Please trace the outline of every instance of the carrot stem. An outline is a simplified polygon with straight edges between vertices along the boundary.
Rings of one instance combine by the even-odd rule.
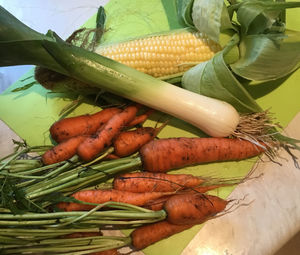
[[[109,167],[108,169],[104,163],[103,166],[99,165],[98,167],[90,166],[91,170],[96,170],[100,171],[90,176],[80,177],[80,171],[83,171],[82,167],[77,167],[76,172],[71,175],[64,178],[63,177],[55,182],[51,182],[47,185],[44,184],[40,189],[31,192],[26,194],[26,197],[29,199],[37,198],[38,197],[49,194],[56,191],[60,191],[70,187],[81,188],[89,184],[99,180],[103,179],[130,168],[140,166],[141,162],[139,158],[132,158],[128,159],[120,159],[115,167]],[[120,163],[125,161],[125,163],[121,164]]]

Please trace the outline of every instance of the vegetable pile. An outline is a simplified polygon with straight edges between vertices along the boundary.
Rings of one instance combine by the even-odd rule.
[[[227,161],[240,161],[266,154],[274,161],[276,148],[299,149],[297,140],[282,135],[278,124],[272,120],[267,110],[262,109],[248,91],[246,84],[250,82],[261,82],[281,79],[298,68],[300,57],[300,32],[285,29],[284,9],[300,7],[300,2],[290,2],[257,0],[231,1],[226,3],[222,0],[174,0],[181,28],[161,34],[150,35],[111,45],[102,44],[101,37],[106,33],[104,8],[99,7],[96,28],[91,31],[83,28],[76,31],[65,41],[52,31],[43,35],[26,26],[0,6],[0,66],[31,64],[36,65],[35,78],[42,86],[55,92],[74,93],[82,97],[92,97],[102,102],[106,100],[106,106],[96,113],[63,118],[53,123],[49,131],[54,146],[29,146],[25,143],[17,143],[16,151],[0,160],[1,211],[0,218],[0,254],[119,254],[119,248],[129,246],[134,250],[143,249],[163,239],[236,209],[240,201],[223,199],[207,192],[215,189],[240,184],[249,177],[227,179],[168,173],[189,166]],[[144,125],[154,115],[163,113],[178,118],[202,130],[206,134],[201,137],[158,137],[161,131],[168,127],[168,121],[162,122],[154,127]],[[116,230],[130,229],[130,233],[122,236],[107,235],[104,230]]]

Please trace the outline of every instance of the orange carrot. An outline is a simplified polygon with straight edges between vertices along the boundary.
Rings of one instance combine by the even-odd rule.
[[[73,117],[65,118],[58,121],[53,124],[50,128],[50,133],[52,138],[58,143],[75,136],[82,135],[89,135],[95,133],[99,127],[105,123],[116,114],[121,112],[121,109],[114,107],[104,109],[94,114],[90,115],[89,114]]]
[[[165,196],[160,198],[148,201],[145,205],[143,205],[144,208],[155,211],[159,211],[164,209],[164,205],[171,195],[167,196]]]
[[[139,206],[143,206],[147,201],[151,200],[156,199],[163,196],[169,195],[171,193],[161,192],[157,192],[137,193],[122,191],[111,189],[104,190],[82,190],[77,192],[72,195],[77,200],[89,203],[101,204],[110,201],[126,203]],[[94,205],[83,204],[79,203],[71,202],[62,202],[57,205],[57,207],[66,211],[72,211],[89,210],[95,207]]]
[[[134,119],[138,110],[139,106],[129,106],[121,112],[115,115],[106,123],[104,125],[97,133],[85,139],[85,140],[78,148],[77,153],[81,159],[85,161],[89,161],[93,159],[106,148],[111,145],[113,138],[118,135],[122,128],[128,124],[128,123]]]
[[[144,145],[140,150],[140,156],[143,164],[143,168],[145,171],[156,172],[162,172],[195,164],[205,163],[219,161],[240,160],[259,155],[266,149],[257,145],[256,145],[249,141],[232,138],[171,138],[165,139],[153,140]]]
[[[181,194],[172,196],[165,202],[164,209],[167,214],[167,221],[173,224],[181,225],[192,224],[200,224],[216,215],[218,213],[223,211],[228,203],[229,202],[216,196],[209,195],[198,193],[190,193],[188,194]]]
[[[138,128],[134,130],[126,131],[121,132],[114,140],[113,142],[114,150],[114,154],[120,157],[123,157],[128,156],[136,152],[144,145],[156,137],[157,135],[165,125],[164,123],[161,127],[157,128],[148,127],[144,127]]]
[[[178,194],[198,193],[205,193],[211,190],[212,190],[225,186],[234,185],[232,184],[220,183],[220,184],[197,186],[198,187],[187,188],[181,191],[180,191],[176,194],[171,194],[173,195],[166,196],[153,200],[147,202],[143,207],[147,209],[149,209],[155,211],[163,210],[166,202],[171,196],[175,196]]]
[[[130,123],[129,122],[127,126],[131,127],[142,124],[142,123],[146,121],[149,116],[154,112],[154,109],[151,109],[147,111],[143,114],[136,116]]]
[[[142,226],[137,228],[131,233],[132,245],[136,250],[140,250],[145,248],[161,240],[166,238],[183,231],[192,227],[194,225],[178,225],[172,224],[166,221],[159,221],[161,222],[154,223],[147,225]]]
[[[102,159],[104,160],[108,160],[119,159],[120,157],[112,153],[111,153],[107,155]]]
[[[205,178],[196,177],[190,174],[170,174],[162,173],[140,172],[134,172],[132,173],[126,173],[118,176],[113,179],[113,185],[114,189],[133,192],[169,192],[181,190],[185,188],[191,187],[195,187],[205,182]]]
[[[85,136],[81,135],[82,136],[71,137],[71,138],[60,143],[44,153],[42,156],[42,160],[45,165],[48,165],[63,161],[69,159],[76,154],[78,146],[87,138]]]
[[[151,200],[146,203],[143,207],[147,209],[149,209],[155,211],[163,210],[166,202],[170,197],[175,195],[177,194],[171,194],[171,195],[158,198],[158,199]],[[178,194],[197,193],[204,193],[210,190],[212,190],[220,187],[220,185],[214,185],[210,186],[202,186],[191,189],[187,189],[179,192]]]

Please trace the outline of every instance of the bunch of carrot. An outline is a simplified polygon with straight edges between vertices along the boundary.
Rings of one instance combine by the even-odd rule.
[[[155,137],[161,128],[142,127],[131,130],[126,129],[138,125],[145,121],[152,112],[151,109],[142,114],[137,115],[140,105],[130,105],[124,109],[113,107],[102,110],[92,115],[83,115],[75,117],[66,118],[58,121],[53,124],[50,129],[50,133],[53,140],[58,144],[43,154],[42,159],[44,164],[48,165],[67,160],[76,154],[84,161],[91,161],[112,145],[114,149],[114,153],[108,157],[122,157],[130,155],[136,152],[143,145]]]
[[[121,202],[140,206],[154,210],[164,210],[167,216],[164,220],[138,227],[131,233],[132,245],[137,250],[142,249],[154,243],[191,227],[197,224],[200,224],[212,218],[217,214],[223,211],[229,202],[216,196],[205,194],[208,191],[226,185],[231,185],[236,184],[240,181],[225,182],[198,177],[188,174],[173,174],[161,173],[139,172],[132,172],[119,175],[114,178],[111,189],[101,189],[83,190],[76,192],[71,196],[79,202],[60,202],[57,207],[65,211],[81,211],[90,210],[94,208],[96,204],[102,204],[108,201]]]
[[[249,141],[235,138],[216,138],[212,137],[206,138],[169,138],[155,139],[157,135],[164,125],[158,128],[142,127],[131,129],[132,127],[142,123],[148,118],[152,111],[137,115],[142,106],[134,104],[123,108],[108,108],[93,115],[87,115],[63,119],[53,124],[50,130],[51,136],[58,144],[42,156],[44,164],[51,164],[68,159],[77,154],[82,161],[87,162],[92,161],[109,147],[113,147],[113,152],[105,157],[110,159],[128,156],[138,152],[137,157],[137,166],[142,168],[143,172],[134,172],[122,174],[114,178],[111,189],[94,189],[80,190],[72,194],[72,198],[79,202],[62,202],[56,205],[60,210],[69,211],[85,211],[93,209],[97,205],[111,201],[124,203],[142,207],[156,211],[165,211],[167,216],[163,221],[153,223],[138,227],[131,234],[131,245],[137,250],[142,249],[156,242],[214,217],[225,209],[229,202],[216,196],[204,194],[208,191],[223,186],[237,184],[239,181],[214,181],[190,175],[178,174],[166,174],[167,171],[191,165],[219,161],[240,160],[259,155],[267,149],[266,145],[262,143],[255,144]]]

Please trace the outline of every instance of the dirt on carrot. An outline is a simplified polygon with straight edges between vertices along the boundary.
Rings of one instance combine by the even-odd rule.
[[[225,161],[240,160],[256,156],[267,150],[263,145],[259,146],[249,141],[235,138],[185,138],[170,138],[153,140],[144,145],[140,150],[140,155],[143,165],[143,170],[151,172],[165,172],[172,169],[176,169],[196,164],[220,161]]]
[[[90,135],[94,133],[104,124],[111,118],[116,114],[121,112],[121,109],[114,107],[110,107],[112,108],[107,108],[100,111],[94,114],[90,115],[89,114],[66,118],[60,120],[54,123],[50,128],[50,134],[53,140],[59,143],[72,137],[80,135]]]
[[[111,145],[113,140],[128,123],[133,120],[137,113],[139,106],[135,105],[127,107],[121,112],[115,115],[106,123],[94,134],[90,136],[83,141],[78,148],[77,153],[83,161],[89,161],[97,157],[98,154],[102,152],[109,146]]]

